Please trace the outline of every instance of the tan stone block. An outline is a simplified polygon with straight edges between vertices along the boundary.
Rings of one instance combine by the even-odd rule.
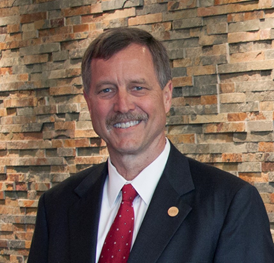
[[[259,142],[258,144],[259,148],[259,151],[262,152],[273,152],[274,150],[274,143],[272,142]]]
[[[274,171],[274,163],[272,162],[263,162],[262,165],[262,172],[270,172]]]
[[[239,53],[231,54],[230,59],[230,63],[239,63],[251,61],[265,60],[265,56],[264,52],[260,51],[252,51],[254,52]]]
[[[274,66],[274,60],[266,60],[264,61],[248,62],[244,63],[228,64],[218,65],[218,73],[228,73],[237,72],[237,73],[241,72],[245,72],[257,70],[272,70]],[[245,84],[249,86],[250,86],[250,83]],[[245,85],[244,82],[243,85]]]
[[[261,19],[265,18],[265,14],[264,11],[260,10],[252,12],[236,13],[232,13],[228,14],[227,18],[229,23],[232,22],[238,22],[242,21],[251,20]]]
[[[239,163],[237,162],[242,162],[242,154],[238,153],[239,154],[233,153],[223,153],[222,156],[222,162],[234,162]]]
[[[186,106],[184,105],[190,106],[201,105],[201,97],[199,96],[195,97],[183,97],[184,99],[184,104],[180,105],[182,106]]]
[[[75,138],[97,138],[99,137],[93,129],[89,129],[85,130],[75,130]]]
[[[131,7],[133,8],[128,8],[119,10],[115,10],[112,14],[112,12],[108,12],[103,14],[103,19],[106,20],[112,20],[124,18],[134,19],[131,17],[136,16],[136,11],[135,7]],[[151,23],[153,23],[153,16],[149,16],[146,18],[142,18],[148,20],[152,20]],[[162,22],[160,21],[154,21],[157,22]],[[160,15],[162,14],[157,14]],[[102,19],[101,17],[100,19]],[[144,24],[143,22],[142,24]]]
[[[56,131],[59,130],[74,130],[76,126],[75,121],[68,121],[66,122],[55,122],[54,124],[54,128]]]
[[[181,9],[193,8],[197,7],[198,1],[196,0],[182,0],[178,1],[168,1],[167,7],[168,11],[183,10]]]
[[[270,193],[269,196],[271,204],[272,203],[274,203],[274,193]]]
[[[89,5],[83,5],[83,6],[71,8],[62,9],[62,10],[61,14],[65,17],[68,17],[80,15],[90,14],[91,8],[91,6]]]
[[[243,113],[229,113],[227,114],[227,118],[229,122],[240,121],[245,121],[247,118],[247,113],[241,112]]]
[[[76,157],[75,160],[75,164],[87,164],[89,165],[102,163],[102,162],[106,161],[107,157],[101,156],[91,156],[89,157]]]
[[[7,33],[11,34],[12,33],[17,33],[21,31],[21,29],[20,24],[13,24],[11,25],[7,25]]]
[[[204,143],[202,144],[206,143],[210,144],[211,143],[226,143],[233,142],[233,135],[231,134],[197,134],[196,136],[198,145],[199,144]]]
[[[256,41],[260,40],[260,32],[256,31],[258,32],[244,32],[228,33],[228,43],[234,43],[243,42]]]
[[[260,110],[263,111],[274,111],[274,105],[273,101],[263,101],[261,102],[260,103]],[[274,116],[273,114],[273,118],[274,120]]]
[[[268,182],[268,178],[266,174],[264,173],[257,172],[259,173],[253,172],[249,172],[251,173],[239,173],[239,177],[244,180],[254,185],[254,183],[266,183]]]
[[[47,18],[47,12],[38,12],[40,13],[25,14],[20,16],[20,21],[23,25],[24,24],[40,20],[43,20]]]
[[[266,211],[269,213],[273,213],[274,211],[274,204],[265,204]]]
[[[223,103],[242,103],[246,101],[246,95],[243,93],[223,93],[225,94],[220,94],[220,102]]]
[[[261,172],[261,163],[259,162],[243,162],[238,164],[238,171],[241,172]]]
[[[187,70],[187,75],[192,76],[207,75],[216,74],[216,67],[213,65],[207,65],[209,66],[204,66],[188,67]]]
[[[273,121],[251,121],[247,123],[247,127],[248,131],[256,132],[263,131],[273,131]]]
[[[43,63],[48,62],[49,58],[49,55],[47,54],[44,54],[40,55],[30,55],[24,56],[23,61],[23,63],[27,65],[30,64]]]
[[[131,26],[143,24],[150,24],[155,23],[162,22],[162,13],[157,13],[159,14],[151,14],[139,16],[133,18],[129,18],[128,21],[128,25]]]
[[[192,86],[193,86],[193,77],[189,77],[187,76],[185,77],[176,77],[172,79],[172,83],[174,87]]]
[[[207,16],[211,16],[224,14],[233,13],[237,10],[237,12],[245,12],[250,11],[257,10],[258,6],[258,4],[256,3],[246,4],[244,5],[240,2],[242,1],[237,1],[237,4],[222,5],[206,7],[202,7],[198,8],[197,13],[197,15],[202,17]],[[244,0],[245,3],[246,0]]]
[[[203,128],[203,132],[206,133],[218,133],[235,132],[246,132],[245,122],[238,122],[236,123],[227,123],[209,124],[205,124]]]
[[[182,106],[185,105],[185,98],[183,97],[175,97],[177,98],[172,98],[172,106],[174,107],[178,106]]]
[[[177,59],[173,60],[173,66],[174,68],[179,67],[188,67],[193,65],[193,60],[192,62],[191,58],[186,58],[184,59]]]
[[[217,104],[218,100],[217,96],[215,95],[210,95],[206,96],[201,96],[201,105],[210,105]]]
[[[89,25],[87,24],[82,24],[80,25],[74,25],[73,28],[73,32],[75,33],[79,32],[90,31]]]
[[[220,85],[220,89],[222,93],[234,93],[235,91],[235,84],[234,82],[232,83],[221,83]]]
[[[221,113],[223,114],[213,115],[201,115],[191,116],[189,123],[191,124],[206,123],[222,123],[227,121],[227,114],[225,113]]]
[[[175,145],[179,144],[184,143],[184,144],[195,143],[195,135],[193,134],[179,134],[177,135],[167,135],[168,139],[170,139],[172,143],[177,144]]]
[[[95,3],[97,4],[92,4],[91,6],[90,13],[92,14],[96,14],[104,12],[102,10],[102,4],[100,3]]]

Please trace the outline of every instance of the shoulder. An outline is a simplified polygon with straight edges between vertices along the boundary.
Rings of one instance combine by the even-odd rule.
[[[106,163],[103,163],[96,165],[86,169],[74,175],[72,175],[57,185],[56,185],[44,193],[43,196],[49,203],[53,200],[58,201],[56,200],[72,199],[77,198],[77,193],[76,189],[81,187],[81,189],[87,188],[93,185],[102,174],[102,173],[106,166]]]
[[[247,182],[232,174],[208,164],[202,163],[186,156],[181,153],[173,146],[171,150],[170,159],[170,167],[179,167],[180,172],[180,176],[187,178],[191,178],[193,184],[196,191],[194,192],[199,192],[207,194],[218,195],[225,195],[223,194],[235,195],[240,189],[245,188],[251,191],[257,191],[256,188]]]

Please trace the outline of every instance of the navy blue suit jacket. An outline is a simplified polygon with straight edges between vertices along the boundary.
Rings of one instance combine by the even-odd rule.
[[[262,201],[258,192],[254,187],[234,176],[215,168],[185,157],[173,145],[165,168],[154,194],[130,254],[128,263],[250,263],[274,263],[274,248],[269,228],[269,221]],[[107,164],[99,164],[67,179],[41,196],[39,203],[36,226],[30,251],[28,263],[95,263],[96,243],[103,185],[107,174]],[[179,211],[178,215],[174,217],[169,216],[167,210],[174,205]]]

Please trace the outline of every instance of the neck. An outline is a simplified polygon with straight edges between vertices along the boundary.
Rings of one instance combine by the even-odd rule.
[[[165,140],[164,143],[160,144],[158,148],[153,151],[146,151],[145,153],[135,154],[126,154],[116,153],[118,152],[112,153],[110,150],[109,152],[112,164],[113,164],[121,176],[123,176],[127,181],[131,181],[132,180],[139,175],[139,173],[149,165],[161,154],[165,147]]]

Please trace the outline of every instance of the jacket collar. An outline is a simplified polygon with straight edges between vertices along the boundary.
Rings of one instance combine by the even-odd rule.
[[[172,237],[188,215],[192,208],[184,198],[189,193],[194,190],[194,184],[191,175],[187,158],[185,157],[172,145],[170,155],[165,169],[156,189],[136,239],[129,258],[128,263],[150,262],[151,263],[156,262]],[[178,214],[172,217],[170,212],[168,212],[171,207],[178,209]]]

